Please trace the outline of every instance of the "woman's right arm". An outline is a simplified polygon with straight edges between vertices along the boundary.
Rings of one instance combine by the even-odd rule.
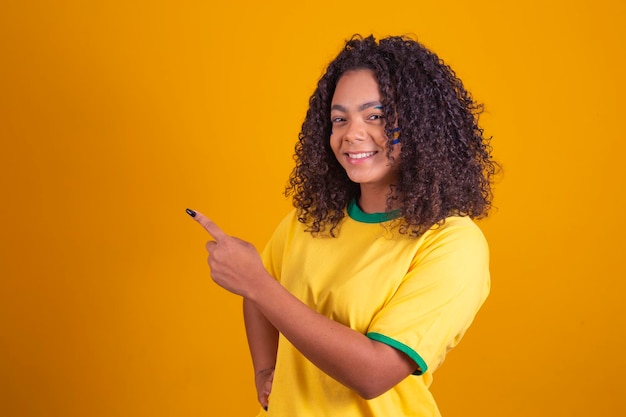
[[[244,298],[243,305],[244,319],[248,342],[249,347],[252,359],[255,376],[255,383],[258,400],[263,407],[267,408],[268,404],[268,398],[271,391],[277,352],[278,340],[278,332],[274,326],[270,323],[254,304]]]

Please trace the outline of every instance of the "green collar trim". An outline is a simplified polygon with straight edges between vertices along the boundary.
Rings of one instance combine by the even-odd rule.
[[[388,213],[387,212],[373,213],[366,213],[361,210],[356,203],[356,199],[353,199],[348,203],[347,210],[349,217],[356,221],[364,223],[380,223],[391,220],[400,217],[400,210],[394,210]]]

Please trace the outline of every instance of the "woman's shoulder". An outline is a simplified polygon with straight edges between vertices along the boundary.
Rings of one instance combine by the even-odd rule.
[[[461,228],[465,229],[470,230],[480,231],[480,228],[474,220],[468,216],[450,216],[445,218],[442,224],[442,228]]]
[[[295,208],[288,211],[279,221],[276,226],[272,235],[274,239],[278,237],[282,237],[288,234],[295,228],[301,228],[302,223],[298,219],[298,212]]]
[[[440,223],[435,225],[428,231],[424,235],[424,243],[428,244],[447,243],[457,242],[467,244],[471,244],[474,246],[487,247],[487,241],[482,231],[473,219],[467,216],[451,216],[446,218]]]

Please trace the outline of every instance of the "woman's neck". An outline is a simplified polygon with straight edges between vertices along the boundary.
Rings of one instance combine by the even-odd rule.
[[[372,213],[382,213],[387,211],[387,200],[389,196],[389,187],[365,187],[361,184],[361,194],[357,200],[359,208],[365,213],[371,214]],[[394,209],[398,207],[392,206],[391,209]]]

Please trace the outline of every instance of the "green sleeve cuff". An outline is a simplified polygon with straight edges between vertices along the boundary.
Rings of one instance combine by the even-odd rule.
[[[388,345],[402,352],[408,356],[412,360],[416,363],[418,368],[413,374],[416,375],[421,375],[426,372],[428,368],[425,362],[421,356],[410,347],[389,337],[379,333],[371,332],[366,334],[367,337],[371,339]]]

